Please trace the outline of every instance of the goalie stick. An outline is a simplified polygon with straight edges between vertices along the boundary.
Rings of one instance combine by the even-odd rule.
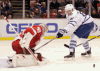
[[[90,41],[100,36],[99,34],[98,36],[97,36],[93,38],[88,40],[89,41]],[[65,44],[63,45],[68,48],[69,48],[69,45]],[[80,44],[75,47],[77,47],[83,44],[84,43],[80,43]]]
[[[4,18],[8,23],[12,29],[13,29],[16,34],[18,34],[12,25],[11,24],[5,16]],[[25,48],[22,49],[24,54],[26,54]],[[19,36],[20,35],[18,35],[18,36]]]
[[[32,54],[39,64],[39,60],[38,59],[34,54],[30,48],[28,48],[28,50],[30,53],[31,54]],[[11,24],[5,16],[4,18],[8,23],[15,32],[16,33],[17,33],[13,26]],[[23,49],[24,54],[25,53],[25,49]],[[19,35],[18,34],[18,36],[19,36]]]

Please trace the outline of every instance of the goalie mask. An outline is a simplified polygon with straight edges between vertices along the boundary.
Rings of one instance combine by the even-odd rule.
[[[40,24],[41,28],[42,26],[43,32],[42,30],[43,34],[48,31],[48,28],[46,24]]]

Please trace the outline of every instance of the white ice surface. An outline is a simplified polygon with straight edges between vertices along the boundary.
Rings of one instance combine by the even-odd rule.
[[[4,63],[7,63],[2,59],[7,59],[7,55],[10,56],[8,55],[13,55],[15,53],[12,49],[11,45],[12,41],[0,41],[0,64],[1,68],[0,66],[0,71],[16,71],[20,70],[21,71],[21,70],[26,71],[95,71],[93,70],[98,71],[100,71],[100,39],[95,39],[89,42],[91,47],[92,47],[92,56],[90,57],[83,57],[80,55],[82,51],[83,52],[84,52],[84,48],[81,46],[77,47],[76,50],[75,57],[75,61],[64,61],[64,56],[69,54],[69,49],[63,46],[65,43],[68,44],[69,44],[70,40],[68,39],[56,39],[54,40],[48,44],[37,51],[38,52],[42,53],[43,56],[46,57],[48,62],[46,62],[48,63],[43,65],[37,66],[26,67],[12,68],[3,68]],[[46,40],[41,40],[40,44],[34,49],[36,49],[40,46],[49,41],[51,39],[44,39]],[[78,43],[77,44],[81,43],[78,39]],[[93,64],[95,64],[95,68],[94,69]]]

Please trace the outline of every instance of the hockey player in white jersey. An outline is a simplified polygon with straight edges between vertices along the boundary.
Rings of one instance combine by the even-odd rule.
[[[91,52],[91,48],[89,46],[89,42],[88,44],[87,39],[91,31],[93,30],[94,26],[93,18],[91,16],[87,15],[86,15],[83,13],[75,9],[73,5],[72,4],[68,4],[65,6],[65,10],[67,21],[68,19],[68,23],[65,28],[64,26],[64,29],[60,29],[57,34],[57,38],[58,38],[62,37],[64,33],[67,33],[71,31],[71,29],[72,31],[74,27],[77,26],[78,27],[71,36],[71,39],[69,49],[69,53],[70,51],[69,55],[65,56],[64,57],[64,58],[68,58],[75,57],[75,48],[77,43],[77,39],[80,38],[82,38],[83,47],[85,48],[86,52],[85,53],[81,53],[81,55],[88,55],[89,54],[90,56]]]

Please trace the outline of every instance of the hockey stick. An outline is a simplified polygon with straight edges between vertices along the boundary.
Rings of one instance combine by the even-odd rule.
[[[39,62],[39,61],[30,48],[28,48],[28,50],[30,53],[31,54],[35,57],[36,61]],[[16,33],[17,33],[13,26],[11,24],[5,16],[4,18],[8,23],[15,32]],[[23,53],[25,50],[26,49],[23,49]],[[18,36],[19,36],[19,35],[18,34]]]
[[[97,36],[93,38],[88,40],[89,41],[90,41],[100,36],[99,34],[98,36]],[[69,45],[65,44],[63,45],[68,48],[69,48]],[[80,44],[76,46],[77,47],[83,44],[83,43]]]
[[[12,25],[11,24],[5,16],[4,18],[8,23],[12,29],[13,29],[16,34],[18,34]],[[26,54],[25,48],[22,49],[24,54]],[[19,36],[20,35],[18,35],[18,36]]]
[[[47,45],[47,44],[57,38],[55,37],[46,43],[35,50],[36,51],[43,47],[43,46]]]

